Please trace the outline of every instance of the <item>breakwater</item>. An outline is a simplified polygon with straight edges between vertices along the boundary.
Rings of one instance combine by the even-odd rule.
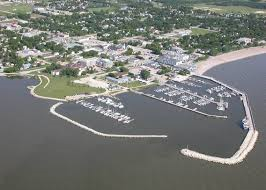
[[[191,150],[187,149],[182,149],[181,152],[183,155],[194,158],[208,161],[218,163],[224,164],[231,165],[237,164],[243,161],[251,150],[252,150],[255,145],[256,141],[258,137],[258,131],[254,130],[249,130],[249,131],[246,137],[241,145],[239,149],[232,157],[228,158],[224,158],[207,155]]]
[[[167,135],[131,135],[113,134],[109,134],[100,132],[86,126],[68,118],[68,117],[62,115],[56,112],[56,108],[63,104],[64,103],[60,102],[55,104],[50,108],[50,113],[51,113],[56,116],[62,119],[79,127],[96,135],[105,137],[116,138],[167,138]]]
[[[255,127],[255,123],[253,118],[252,113],[247,96],[246,94],[236,89],[213,78],[205,76],[196,76],[210,80],[224,86],[230,89],[240,95],[242,100],[245,112],[246,118],[245,118],[248,124],[247,128],[248,132],[246,136],[241,145],[237,151],[232,157],[228,158],[224,158],[208,155],[203,154],[189,149],[182,149],[181,152],[183,155],[194,158],[208,161],[218,163],[230,165],[237,164],[241,162],[245,159],[248,154],[254,147],[258,137],[258,132]]]

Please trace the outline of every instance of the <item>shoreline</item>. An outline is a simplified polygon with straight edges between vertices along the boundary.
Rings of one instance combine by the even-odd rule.
[[[266,46],[261,46],[259,47],[255,47],[247,48],[239,50],[226,53],[212,57],[210,57],[206,60],[196,63],[196,65],[197,67],[195,72],[194,73],[198,75],[202,75],[203,74],[214,67],[224,64],[239,60],[254,56],[264,54],[266,54]]]
[[[31,95],[37,98],[48,100],[61,101],[66,102],[66,101],[65,99],[61,99],[49,97],[41,96],[35,93],[35,89],[40,86],[43,82],[41,77],[43,77],[43,75],[38,75],[39,83],[38,85],[37,83],[37,85],[30,88],[30,91]],[[47,85],[51,82],[49,80],[44,87],[44,88],[48,86]]]

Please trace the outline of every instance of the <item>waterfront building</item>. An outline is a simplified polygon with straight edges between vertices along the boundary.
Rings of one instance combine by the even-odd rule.
[[[120,78],[116,78],[108,76],[107,75],[106,79],[111,82],[118,84],[126,83],[130,82],[131,79],[129,77],[125,76]]]

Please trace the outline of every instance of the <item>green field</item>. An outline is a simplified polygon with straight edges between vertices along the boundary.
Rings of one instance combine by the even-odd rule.
[[[206,30],[208,29],[198,28],[191,28],[192,34],[193,35],[204,35],[211,32],[212,31]]]
[[[35,93],[41,96],[56,98],[60,98],[61,99],[65,98],[65,96],[70,96],[78,94],[90,94],[101,93],[105,91],[104,89],[91,87],[85,85],[73,84],[73,82],[74,78],[68,77],[54,77],[50,75],[45,75],[49,77],[50,81],[49,85],[45,88],[43,87],[47,84],[48,80],[43,77],[42,76],[43,83],[35,89]]]
[[[159,85],[155,83],[154,83],[147,85],[143,86],[135,87],[131,89],[139,91],[137,90],[143,90],[144,89],[154,87]]]
[[[228,13],[234,13],[249,14],[254,13],[259,14],[266,15],[266,10],[259,9],[247,7],[245,6],[218,6],[214,5],[200,4],[195,4],[194,7],[194,9],[198,9],[207,10],[218,13],[223,13],[221,14]]]
[[[31,13],[32,9],[31,5],[23,4],[17,4],[11,3],[13,4],[1,4],[0,7],[0,15],[17,14],[24,14]]]

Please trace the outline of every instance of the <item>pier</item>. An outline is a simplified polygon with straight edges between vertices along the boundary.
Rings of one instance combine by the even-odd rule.
[[[197,76],[199,77],[211,80],[230,89],[240,95],[241,95],[241,99],[243,103],[244,108],[247,122],[248,122],[248,127],[247,125],[248,132],[246,136],[241,145],[237,151],[232,157],[228,158],[224,158],[208,155],[203,154],[189,149],[183,149],[180,151],[183,155],[194,158],[208,161],[218,163],[230,165],[237,164],[241,162],[245,159],[248,154],[254,147],[258,137],[258,131],[256,130],[254,121],[249,103],[248,99],[246,94],[236,89],[213,78],[205,76]]]
[[[212,103],[219,105],[218,104],[220,103],[206,98],[197,94],[189,92],[189,91],[181,89],[176,88],[174,85],[166,84],[164,85],[167,86],[176,90],[179,90],[183,92],[196,97],[202,99],[209,101]]]
[[[151,98],[158,100],[171,105],[184,109],[185,109],[192,112],[208,117],[220,118],[225,119],[228,117],[226,116],[222,116],[209,114],[196,110],[194,110],[190,108],[181,106],[177,104],[164,100],[161,99],[156,97],[149,94],[146,94],[142,92],[130,90],[133,92],[137,94],[145,96]]]
[[[50,108],[50,113],[51,113],[56,116],[66,121],[79,127],[96,135],[104,137],[117,138],[167,138],[167,135],[132,135],[114,134],[109,134],[100,132],[86,126],[68,118],[68,117],[62,115],[56,112],[56,108],[63,104],[64,103],[60,102],[55,104]]]

